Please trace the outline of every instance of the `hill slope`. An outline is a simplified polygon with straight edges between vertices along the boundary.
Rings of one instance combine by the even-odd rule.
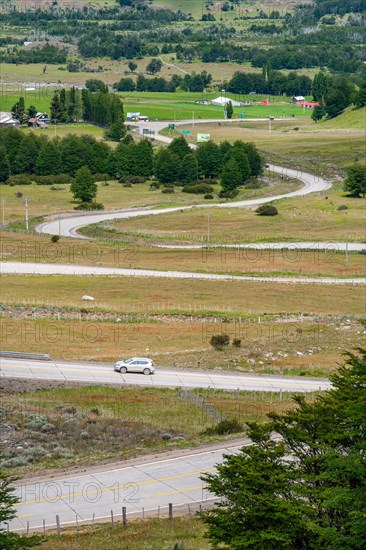
[[[365,130],[366,126],[366,107],[358,109],[349,109],[337,117],[331,120],[318,123],[318,126],[323,128],[346,129],[352,129]]]

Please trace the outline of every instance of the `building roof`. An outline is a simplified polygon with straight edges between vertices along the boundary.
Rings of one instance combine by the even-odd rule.
[[[305,97],[301,96],[294,96],[293,99],[297,101],[305,101]]]
[[[224,106],[228,104],[230,101],[232,104],[232,106],[240,106],[240,102],[235,101],[228,97],[225,97],[221,96],[211,101],[212,106],[213,105]]]

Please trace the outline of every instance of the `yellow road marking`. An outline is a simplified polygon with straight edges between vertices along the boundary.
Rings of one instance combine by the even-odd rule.
[[[109,491],[113,491],[118,489],[122,489],[129,485],[131,486],[135,485],[138,486],[167,481],[169,480],[192,476],[210,472],[215,471],[215,468],[209,469],[169,476],[163,478],[153,479],[137,482],[126,482],[120,485],[112,486],[113,487],[100,488],[96,490],[88,490],[87,495],[103,493]],[[56,495],[52,498],[37,499],[19,502],[17,506],[29,504],[38,504],[42,502],[56,502],[69,498],[70,494],[69,493],[64,495]],[[83,496],[83,492],[77,492],[79,493],[72,492],[72,498]],[[51,481],[52,485],[53,484],[58,482]],[[95,483],[92,480],[91,483]]]
[[[202,485],[199,485],[199,486],[188,488],[184,488],[179,490],[175,490],[166,492],[157,493],[152,495],[154,497],[156,497],[170,495],[178,493],[186,493],[184,492],[200,489],[202,489]]]

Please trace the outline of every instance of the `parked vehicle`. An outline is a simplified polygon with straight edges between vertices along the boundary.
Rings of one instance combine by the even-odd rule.
[[[129,359],[121,361],[117,361],[114,366],[114,370],[123,374],[129,372],[133,372],[142,373],[145,375],[149,375],[155,373],[155,366],[153,360],[149,358],[134,357]]]

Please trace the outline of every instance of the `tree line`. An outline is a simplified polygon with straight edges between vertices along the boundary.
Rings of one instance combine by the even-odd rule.
[[[113,85],[114,89],[123,92],[137,91],[168,92],[175,92],[179,88],[180,91],[201,92],[208,86],[209,86],[212,80],[212,75],[203,70],[201,73],[195,74],[196,73],[188,74],[183,77],[179,75],[172,75],[169,81],[162,77],[147,78],[141,74],[137,76],[136,82],[130,77],[124,77]]]
[[[236,141],[233,145],[226,141],[219,145],[211,141],[200,144],[196,150],[192,150],[183,136],[176,138],[166,147],[154,150],[149,140],[145,139],[135,142],[129,134],[113,150],[106,142],[100,141],[89,135],[76,136],[71,134],[64,137],[51,139],[30,133],[26,134],[15,128],[0,128],[0,150],[1,154],[0,181],[7,182],[10,175],[25,174],[47,176],[67,174],[73,177],[80,168],[87,167],[92,174],[107,174],[114,178],[139,178],[146,179],[153,176],[161,183],[167,185],[193,185],[199,183],[200,177],[210,181],[220,179],[224,192],[232,192],[251,178],[259,176],[263,171],[264,161],[254,144]]]

